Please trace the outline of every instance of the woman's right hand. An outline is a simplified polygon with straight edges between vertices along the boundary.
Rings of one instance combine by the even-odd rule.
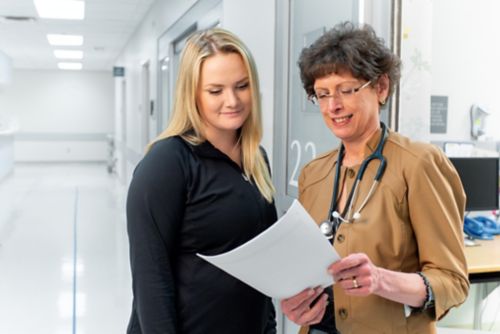
[[[290,320],[299,325],[306,326],[319,323],[323,317],[328,301],[328,294],[322,294],[324,289],[321,286],[314,289],[307,289],[289,298],[281,300],[280,304],[282,311]],[[314,305],[311,305],[316,298],[318,298]]]

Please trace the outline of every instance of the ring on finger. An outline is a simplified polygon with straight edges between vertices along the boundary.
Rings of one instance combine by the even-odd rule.
[[[352,279],[353,287],[354,289],[358,289],[360,287],[356,279],[356,277],[353,277]]]

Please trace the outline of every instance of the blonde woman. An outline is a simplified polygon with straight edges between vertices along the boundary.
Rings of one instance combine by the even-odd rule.
[[[208,333],[276,333],[275,311],[269,298],[196,256],[196,253],[217,254],[233,249],[259,234],[277,220],[273,198],[274,190],[265,153],[259,145],[262,134],[258,79],[254,62],[248,49],[234,34],[222,29],[212,29],[196,33],[188,39],[181,58],[172,118],[167,129],[148,147],[148,152],[136,168],[129,190],[127,205],[127,216],[134,298],[128,333],[181,333],[185,334]]]

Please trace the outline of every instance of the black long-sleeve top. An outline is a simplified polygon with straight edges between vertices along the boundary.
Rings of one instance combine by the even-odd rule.
[[[264,199],[254,184],[245,178],[239,166],[207,141],[194,147],[177,136],[158,141],[136,168],[128,193],[127,206],[127,219],[133,287],[133,307],[127,333],[132,334],[174,333],[193,334],[275,333],[274,308],[270,299],[247,285],[198,257],[196,253],[213,255],[228,251],[244,243],[269,227],[277,219],[275,206]]]

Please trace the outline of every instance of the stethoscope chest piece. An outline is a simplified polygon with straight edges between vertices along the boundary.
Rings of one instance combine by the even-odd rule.
[[[382,132],[380,140],[374,152],[367,157],[362,163],[357,174],[355,182],[347,198],[347,204],[346,202],[347,211],[344,216],[344,217],[336,211],[337,203],[337,198],[339,186],[339,177],[341,172],[341,168],[345,147],[341,144],[338,155],[335,175],[333,187],[333,193],[328,218],[319,225],[320,230],[327,239],[332,239],[338,228],[341,223],[352,223],[361,218],[361,211],[373,194],[379,183],[385,170],[386,164],[386,160],[382,153],[388,134],[387,129],[384,123],[381,123],[381,130]],[[362,202],[357,210],[356,209],[351,217],[350,214],[353,209],[353,203],[357,196],[358,186],[362,179],[365,171],[372,160],[379,160],[380,164],[375,175],[373,182],[365,198]]]
[[[330,220],[326,220],[322,222],[321,223],[319,226],[321,233],[328,239],[332,239],[333,237],[333,222],[329,221]]]

